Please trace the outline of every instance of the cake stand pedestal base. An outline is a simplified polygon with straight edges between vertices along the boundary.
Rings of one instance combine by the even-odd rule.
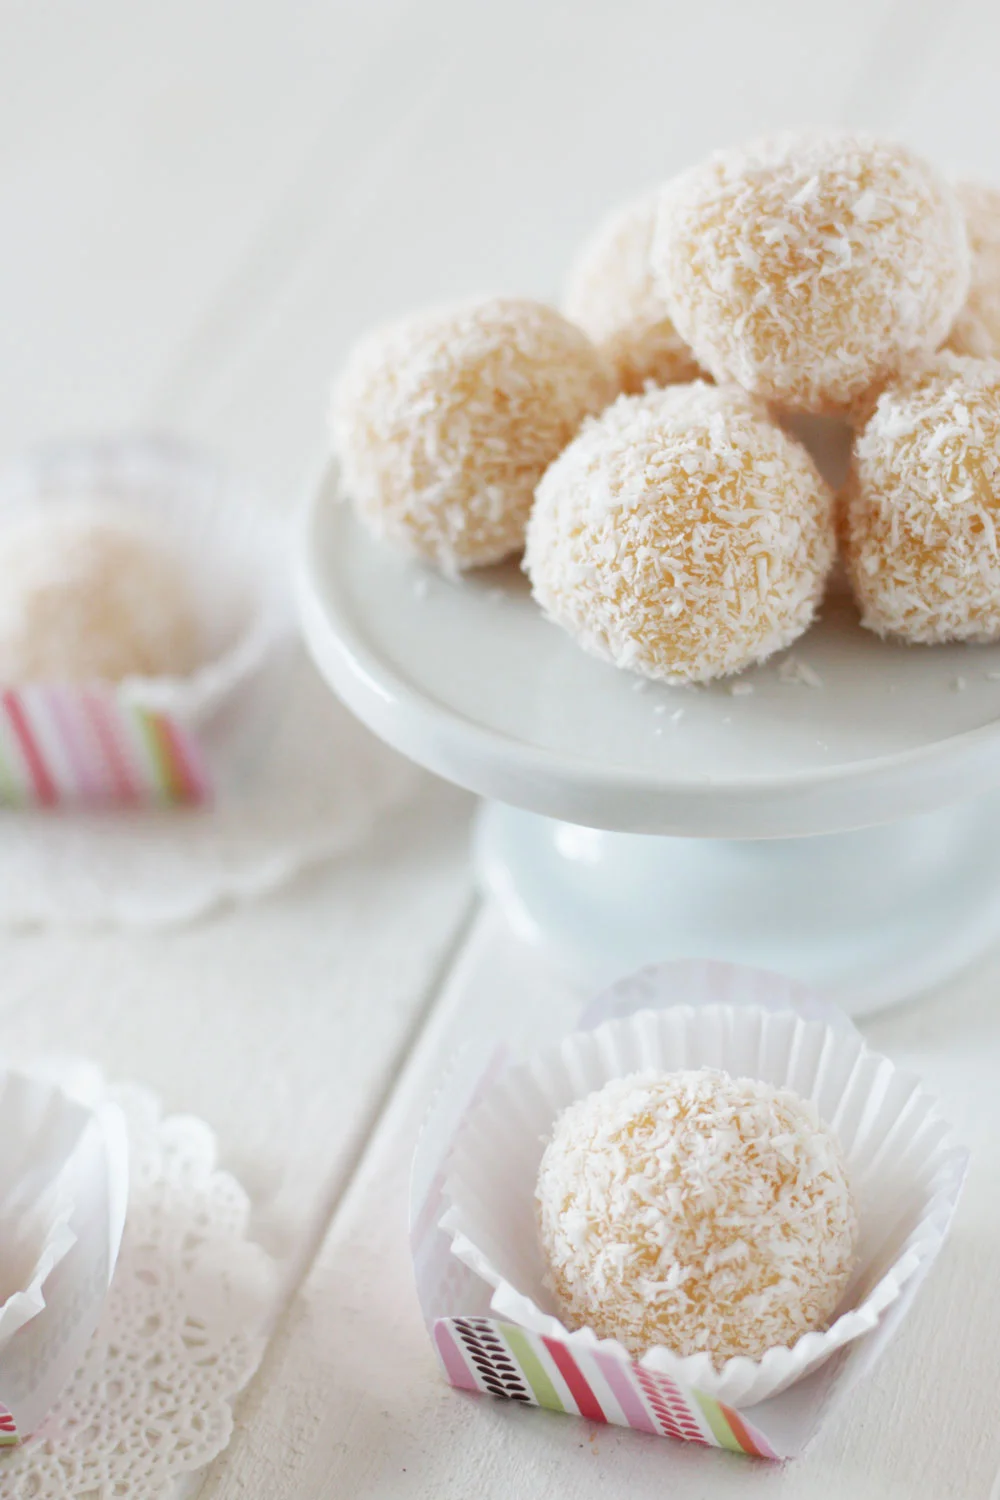
[[[1000,797],[992,796],[875,828],[815,837],[767,840],[706,840],[606,832],[564,823],[494,802],[481,806],[475,839],[480,884],[496,898],[518,934],[544,944],[595,987],[645,963],[680,958],[715,958],[772,969],[832,992],[849,1014],[860,1015],[903,1001],[949,978],[1000,939]]]

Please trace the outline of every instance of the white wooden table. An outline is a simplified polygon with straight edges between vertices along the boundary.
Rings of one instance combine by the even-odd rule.
[[[669,173],[707,148],[762,128],[805,122],[854,123],[901,134],[951,169],[1000,177],[995,84],[1000,15],[994,0],[848,0],[832,8],[788,0],[702,4],[638,0],[182,0],[154,8],[118,0],[3,1],[0,20],[0,457],[41,436],[156,424],[204,438],[290,508],[323,446],[326,390],[350,340],[370,321],[420,303],[487,288],[550,295],[577,240],[607,205]],[[405,1176],[415,1130],[446,1056],[460,1039],[502,1027],[517,1042],[566,1025],[581,999],[522,950],[474,897],[466,854],[469,799],[424,779],[415,797],[360,850],[260,904],[172,934],[0,933],[0,1010],[9,1040],[89,1051],[112,1076],[148,1082],[172,1109],[193,1109],[217,1127],[226,1159],[255,1194],[258,1230],[284,1266],[287,1302],[260,1372],[240,1402],[235,1438],[201,1483],[202,1500],[375,1497],[726,1496],[985,1498],[1000,1463],[992,1388],[1000,1363],[1000,1308],[994,1291],[1000,1239],[999,962],[866,1028],[875,1043],[928,1076],[976,1152],[954,1240],[891,1353],[800,1461],[782,1470],[457,1394],[441,1383],[418,1317],[405,1249]]]

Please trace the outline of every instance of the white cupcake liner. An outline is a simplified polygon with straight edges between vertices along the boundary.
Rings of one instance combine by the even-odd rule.
[[[45,1307],[44,1284],[75,1243],[77,1238],[70,1225],[73,1203],[66,1183],[54,1182],[37,1198],[24,1202],[22,1164],[16,1157],[5,1162],[5,1179],[0,1189],[0,1351],[16,1333]],[[9,1078],[0,1083],[0,1126],[9,1126],[11,1113],[16,1115],[19,1102],[10,1097],[16,1090],[10,1086],[20,1081]]]
[[[449,1206],[439,1224],[451,1237],[451,1253],[493,1289],[489,1307],[497,1316],[579,1351],[598,1349],[631,1363],[627,1349],[586,1329],[570,1332],[559,1319],[547,1288],[535,1224],[534,1189],[540,1159],[555,1116],[569,1103],[622,1075],[641,1070],[716,1067],[790,1088],[811,1101],[842,1143],[860,1208],[859,1268],[829,1329],[806,1334],[791,1347],[773,1347],[759,1360],[731,1358],[717,1371],[706,1353],[683,1357],[657,1347],[635,1363],[715,1400],[744,1408],[784,1391],[849,1343],[871,1332],[908,1283],[922,1276],[942,1245],[961,1188],[967,1156],[950,1142],[950,1128],[918,1081],[871,1051],[845,1019],[808,1019],[786,1007],[800,999],[797,988],[777,978],[722,966],[690,966],[650,970],[620,984],[601,1003],[612,1011],[627,1009],[630,995],[649,995],[671,983],[690,1003],[639,1012],[572,1035],[523,1065],[506,1070],[466,1118],[456,1137],[443,1194]],[[714,1003],[721,991],[730,1003]]]
[[[38,1075],[0,1067],[0,1136],[4,1143],[0,1171],[0,1444],[34,1432],[74,1369],[97,1324],[121,1243],[127,1196],[127,1150],[124,1121],[116,1105],[84,1103],[42,1073]]]
[[[129,677],[118,684],[118,692],[130,703],[172,716],[189,726],[200,723],[255,674],[278,638],[289,631],[290,609],[286,577],[286,539],[278,523],[211,458],[173,438],[136,435],[91,442],[70,442],[48,445],[26,455],[0,473],[0,519],[7,520],[54,507],[102,511],[144,525],[182,562],[206,643],[205,661],[187,677]]]

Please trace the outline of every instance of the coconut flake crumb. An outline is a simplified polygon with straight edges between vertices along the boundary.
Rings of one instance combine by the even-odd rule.
[[[736,682],[730,686],[729,691],[732,696],[747,696],[753,694],[754,688],[752,684],[745,682]]]
[[[780,682],[806,686],[814,689],[823,687],[823,681],[820,675],[805,662],[793,655],[789,655],[781,664],[778,670],[778,675]]]

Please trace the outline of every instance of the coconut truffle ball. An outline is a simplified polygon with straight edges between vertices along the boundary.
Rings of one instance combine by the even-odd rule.
[[[128,522],[82,512],[53,510],[6,524],[0,532],[0,683],[10,686],[34,681],[77,682],[188,674],[199,663],[201,629],[180,564],[152,538]]]
[[[846,134],[785,134],[717,155],[675,180],[664,194],[653,249],[653,272],[680,334],[716,379],[732,379],[768,400],[813,412],[846,412],[867,389],[892,374],[907,360],[934,351],[944,340],[969,288],[969,258],[964,219],[955,191],[923,161],[901,145]]]
[[[451,571],[491,564],[522,548],[534,487],[546,466],[569,441],[586,415],[599,411],[617,392],[612,370],[585,334],[549,307],[531,301],[498,298],[407,317],[368,336],[352,353],[334,394],[332,433],[346,494],[374,533]]]
[[[985,358],[1000,356],[1000,190],[978,183],[958,184],[956,191],[965,215],[971,255],[971,277],[968,295],[948,338],[947,347],[957,353]]]
[[[880,634],[926,644],[950,641],[992,641],[1000,638],[1000,554],[996,540],[1000,526],[1000,362],[943,353],[886,388],[856,443],[841,515],[843,555],[864,626]]]
[[[672,324],[664,298],[654,287],[650,254],[660,196],[657,191],[620,207],[601,224],[570,270],[564,301],[564,312],[602,348],[616,369],[620,390],[629,393],[641,392],[648,380],[658,385],[695,379],[701,372],[693,355]]]
[[[741,391],[698,382],[620,399],[585,427],[542,477],[528,529],[525,567],[542,610],[593,654],[647,677],[696,683],[735,672],[789,645],[811,622],[834,556],[833,498],[804,448],[768,420],[761,407]]]
[[[770,1347],[792,1345],[801,1335],[826,1326],[846,1288],[854,1264],[858,1233],[856,1209],[839,1145],[810,1104],[786,1089],[712,1070],[630,1074],[568,1107],[557,1120],[539,1170],[536,1201],[540,1240],[551,1286],[566,1325],[618,1340],[636,1357],[658,1344],[684,1356],[705,1350],[717,1366],[735,1355],[759,1359]]]

